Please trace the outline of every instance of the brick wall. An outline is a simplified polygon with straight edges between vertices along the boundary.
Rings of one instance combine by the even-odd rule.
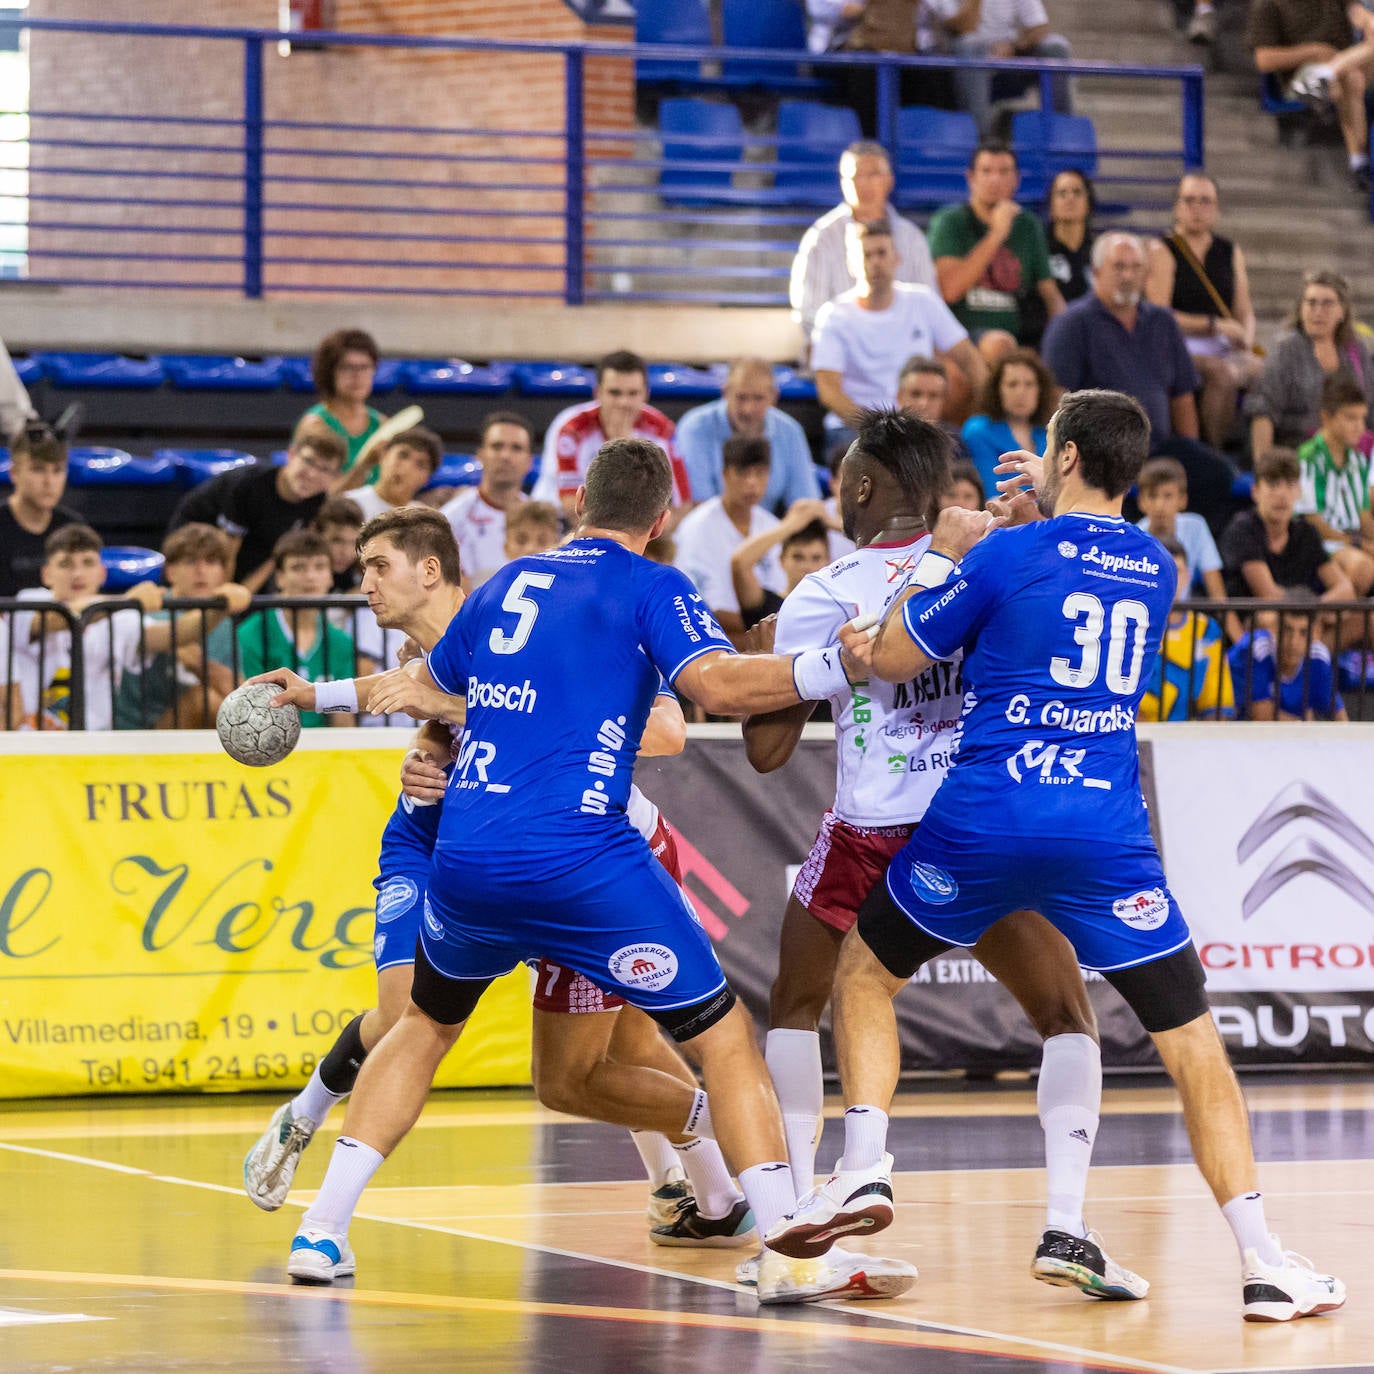
[[[561,55],[431,52],[376,48],[301,48],[282,58],[271,44],[263,46],[265,119],[368,126],[350,131],[269,128],[266,168],[271,178],[331,178],[330,182],[271,180],[266,190],[264,281],[271,295],[319,294],[363,285],[392,293],[477,291],[499,299],[523,291],[561,293],[563,283],[564,67]],[[192,279],[236,287],[242,282],[241,133],[236,124],[178,126],[129,119],[148,115],[237,120],[242,110],[242,44],[216,39],[153,39],[34,33],[31,39],[33,129],[31,275],[166,284]],[[559,0],[334,0],[332,26],[342,32],[579,40],[587,33],[578,17]],[[628,61],[589,59],[586,98],[589,127],[626,131],[633,123],[633,75]],[[172,0],[32,0],[32,17],[186,23],[188,6]],[[274,27],[277,0],[238,0],[231,13],[234,25]],[[80,149],[44,141],[91,140],[171,144],[162,151]],[[40,116],[44,110],[114,116],[100,121]],[[194,205],[95,203],[95,198],[117,201],[195,201]],[[122,261],[108,257],[110,250],[171,260]],[[624,30],[597,28],[592,38],[629,38]],[[350,185],[369,178],[407,184],[383,186]],[[83,197],[79,203],[44,201],[51,195]],[[101,225],[99,233],[71,229],[72,224]],[[334,266],[291,260],[337,258]]]

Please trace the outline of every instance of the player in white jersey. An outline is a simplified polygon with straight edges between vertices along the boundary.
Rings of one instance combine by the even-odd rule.
[[[766,1058],[779,1098],[794,1176],[811,1180],[824,1098],[818,1025],[830,998],[840,945],[856,920],[860,904],[913,833],[943,780],[957,746],[964,691],[958,658],[933,665],[911,681],[890,683],[875,676],[832,699],[837,755],[836,796],[796,882],[784,916],[778,974],[771,991]],[[1114,1263],[1090,1236],[1081,1212],[1101,1098],[1101,1068],[1095,1018],[1069,942],[1041,917],[1025,910],[1000,921],[974,948],[975,957],[1016,997],[1045,1042],[1038,1094],[1049,1181],[1046,1226],[1031,1273],[1045,1281],[1076,1286],[1094,1297],[1140,1299],[1149,1288],[1145,1280]],[[878,613],[899,596],[930,541],[928,531],[949,478],[945,449],[918,441],[919,422],[903,411],[868,412],[838,472],[841,516],[858,550],[802,580],[779,611],[774,652],[789,653],[839,644],[839,631],[858,605]],[[745,721],[744,732],[751,764],[765,772],[781,766],[792,753],[812,708],[808,704]]]

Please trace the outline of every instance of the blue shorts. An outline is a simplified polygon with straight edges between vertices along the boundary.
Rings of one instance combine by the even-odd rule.
[[[523,853],[514,865],[441,847],[435,853],[421,934],[425,956],[442,976],[455,980],[489,979],[506,973],[522,961],[541,956],[552,963],[579,972],[598,987],[651,1014],[696,1006],[719,994],[727,984],[713,948],[684,895],[636,832],[626,825],[624,833],[570,869],[560,860],[556,874],[542,873],[538,853]]]
[[[1191,943],[1187,924],[1167,885],[1158,854],[1152,843],[1124,844],[1101,839],[1026,837],[1007,838],[995,833],[958,833],[929,817],[887,867],[886,886],[894,902],[913,923],[935,939],[971,948],[988,928],[1010,912],[1026,909],[1040,912],[1072,943],[1081,967],[1098,971],[1121,969],[1159,959]]]

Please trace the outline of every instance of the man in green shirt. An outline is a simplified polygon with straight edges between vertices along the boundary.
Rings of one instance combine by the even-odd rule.
[[[1296,508],[1319,533],[1337,566],[1349,577],[1359,595],[1365,596],[1374,583],[1374,516],[1371,512],[1371,457],[1358,446],[1365,432],[1367,401],[1359,384],[1342,370],[1325,379],[1321,400],[1321,429],[1296,450],[1301,470],[1301,492]]]
[[[1018,344],[1035,341],[1024,338],[1024,307],[1033,291],[1041,297],[1046,315],[1052,317],[1064,310],[1064,301],[1052,276],[1045,234],[1039,220],[1015,202],[1020,175],[1014,152],[1004,143],[984,140],[974,151],[967,168],[969,199],[964,204],[945,207],[932,218],[927,235],[941,294],[973,338],[990,367]]]

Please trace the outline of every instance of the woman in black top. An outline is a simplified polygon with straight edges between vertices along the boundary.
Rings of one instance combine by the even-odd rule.
[[[1049,187],[1047,198],[1046,232],[1051,272],[1067,304],[1090,292],[1092,286],[1090,259],[1095,233],[1091,223],[1097,202],[1094,188],[1089,178],[1078,169],[1066,169],[1056,174]]]
[[[1214,231],[1220,214],[1217,184],[1201,173],[1190,173],[1181,178],[1176,195],[1173,232],[1151,245],[1146,297],[1154,304],[1171,308],[1202,379],[1199,414],[1204,439],[1217,449],[1223,447],[1237,419],[1237,397],[1261,371],[1263,364],[1253,350],[1256,325],[1242,249]]]

